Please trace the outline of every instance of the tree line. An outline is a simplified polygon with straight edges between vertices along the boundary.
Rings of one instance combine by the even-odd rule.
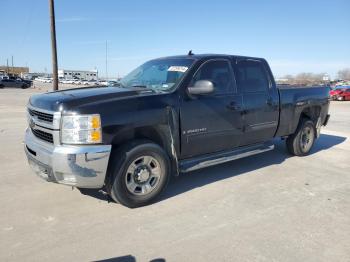
[[[277,82],[280,83],[295,85],[312,85],[325,84],[323,83],[328,82],[330,81],[324,80],[324,75],[325,77],[326,73],[317,73],[319,74],[311,73],[307,73],[303,72],[296,75],[286,75],[280,79],[281,80]],[[346,80],[350,81],[350,68],[346,68],[346,69],[339,70],[337,74],[337,79],[342,80]]]

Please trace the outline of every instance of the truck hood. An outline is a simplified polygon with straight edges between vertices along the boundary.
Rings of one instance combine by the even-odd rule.
[[[94,87],[90,88],[81,88],[65,90],[36,95],[34,95],[30,98],[29,103],[32,106],[41,109],[52,111],[58,111],[69,110],[72,108],[91,103],[94,103],[107,100],[116,100],[130,97],[134,97],[154,93],[151,90],[142,88],[138,89],[134,88],[132,89],[113,87]]]

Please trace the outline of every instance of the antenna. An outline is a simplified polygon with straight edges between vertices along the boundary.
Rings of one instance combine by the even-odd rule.
[[[194,54],[191,49],[188,53],[188,57],[189,56],[195,55]]]

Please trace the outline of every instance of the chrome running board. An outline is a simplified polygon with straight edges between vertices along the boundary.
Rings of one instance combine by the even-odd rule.
[[[180,172],[184,173],[211,166],[223,163],[242,158],[258,154],[269,151],[274,149],[274,145],[271,143],[264,143],[262,144],[257,144],[249,146],[241,147],[230,151],[220,152],[184,160],[180,161],[179,166]]]

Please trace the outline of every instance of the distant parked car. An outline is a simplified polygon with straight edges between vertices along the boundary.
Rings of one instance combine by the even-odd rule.
[[[90,80],[88,81],[89,85],[95,85],[96,86],[100,84],[99,81],[95,80]]]
[[[15,88],[20,88],[24,89],[30,87],[30,85],[24,81],[23,81],[19,79],[3,79],[1,80],[0,81],[0,88],[6,88],[4,87]]]
[[[36,82],[43,82],[43,78],[39,77],[38,77],[33,80]]]
[[[51,78],[42,78],[42,82],[47,83],[52,83],[53,79]]]
[[[60,81],[62,82],[60,83],[65,84],[73,84],[74,80],[72,79],[64,79]]]
[[[332,100],[336,100],[343,101],[350,100],[350,86],[337,86],[336,88],[331,90],[330,93],[331,98]]]
[[[100,85],[104,86],[108,86],[108,81],[107,80],[103,80],[99,82],[100,84]]]
[[[46,83],[52,83],[52,78],[44,77],[39,77],[34,80],[36,81]]]
[[[73,79],[72,84],[74,84],[78,85],[82,84],[82,80],[78,79]]]
[[[82,85],[89,85],[89,81],[87,80],[81,80],[80,83]]]
[[[120,83],[117,81],[108,81],[107,84],[107,86],[120,86]]]

